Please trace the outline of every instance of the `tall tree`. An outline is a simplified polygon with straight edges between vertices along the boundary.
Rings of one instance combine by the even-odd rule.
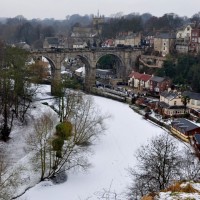
[[[193,65],[190,69],[189,73],[188,78],[190,78],[190,81],[192,89],[196,92],[200,92],[200,81],[199,83],[200,77],[200,63]]]
[[[189,96],[185,95],[184,94],[181,98],[181,102],[183,103],[184,107],[184,114],[186,111],[187,105],[190,101],[190,100]]]
[[[178,148],[175,142],[172,137],[166,134],[163,134],[152,138],[149,142],[149,144],[141,146],[136,153],[136,156],[138,163],[136,167],[129,170],[131,175],[133,179],[133,182],[130,188],[130,194],[133,198],[131,199],[139,199],[143,196],[151,192],[156,192],[161,190],[173,182],[174,179],[179,179],[181,160],[178,152]]]
[[[9,47],[5,45],[3,45],[0,50],[1,54],[0,67],[0,114],[1,118],[0,123],[1,123],[0,130],[1,136],[5,140],[7,140],[11,131],[14,117],[22,122],[23,122],[25,118],[25,114],[27,111],[30,105],[33,92],[30,88],[30,84],[27,71],[26,65],[25,65],[27,57],[27,52],[21,49]]]

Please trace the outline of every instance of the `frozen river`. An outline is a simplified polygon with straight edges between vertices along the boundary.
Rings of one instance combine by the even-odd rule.
[[[131,182],[127,170],[128,167],[134,166],[136,159],[135,161],[134,153],[139,146],[146,143],[151,137],[164,132],[164,130],[143,119],[140,115],[136,113],[126,104],[100,97],[94,97],[95,102],[99,107],[103,113],[109,113],[112,117],[106,121],[107,127],[108,128],[105,132],[92,148],[93,150],[93,155],[89,158],[93,166],[85,173],[84,172],[68,173],[68,181],[65,183],[57,185],[53,185],[49,183],[44,188],[44,183],[42,183],[29,190],[20,200],[24,199],[29,200],[53,200],[57,199],[62,200],[95,200],[99,199],[105,191],[109,190],[117,193],[119,199],[126,199],[122,197],[120,197],[126,190],[127,185]],[[110,196],[109,200],[112,199]]]

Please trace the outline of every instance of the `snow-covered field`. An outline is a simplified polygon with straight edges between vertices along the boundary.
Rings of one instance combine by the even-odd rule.
[[[111,118],[106,120],[107,129],[97,142],[92,147],[93,154],[92,152],[89,159],[92,165],[87,172],[74,172],[72,171],[68,172],[68,181],[62,184],[54,185],[49,181],[43,182],[30,189],[22,196],[17,199],[20,200],[54,200],[55,198],[61,200],[84,200],[88,199],[92,200],[101,199],[113,199],[105,195],[106,191],[117,193],[117,199],[127,199],[123,196],[126,191],[126,187],[130,183],[130,179],[127,170],[128,167],[134,166],[135,161],[134,154],[135,150],[142,144],[146,143],[151,137],[164,132],[164,130],[143,119],[140,115],[136,113],[126,104],[107,99],[100,97],[94,97],[95,102],[102,112],[110,114]],[[46,87],[40,90],[46,93],[48,87]],[[44,93],[39,97],[46,97]],[[105,194],[104,198],[101,197]],[[181,143],[178,140],[177,143]]]

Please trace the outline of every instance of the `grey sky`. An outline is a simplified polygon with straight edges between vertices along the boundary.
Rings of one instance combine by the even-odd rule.
[[[177,14],[180,16],[186,16],[190,17],[194,14],[200,11],[200,0],[0,0],[0,17],[14,17],[18,15],[22,15],[28,19],[37,18],[47,18],[64,19],[67,15],[78,14],[82,15],[89,14],[97,14],[99,9],[100,14],[107,16],[120,12],[123,12],[123,14],[128,14],[134,12],[139,12],[140,14],[148,12],[156,16],[161,16],[166,13],[170,13],[172,12]]]

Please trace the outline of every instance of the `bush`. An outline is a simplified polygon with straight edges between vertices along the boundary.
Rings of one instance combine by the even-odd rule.
[[[53,150],[57,152],[61,152],[62,148],[64,144],[64,140],[62,138],[56,137],[57,138],[53,139],[52,144]]]
[[[63,122],[57,125],[56,128],[56,134],[61,138],[64,140],[67,140],[72,134],[72,124],[68,121],[64,121],[66,122]]]

